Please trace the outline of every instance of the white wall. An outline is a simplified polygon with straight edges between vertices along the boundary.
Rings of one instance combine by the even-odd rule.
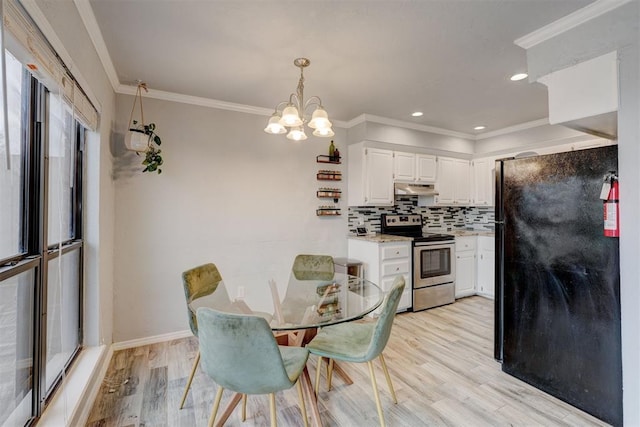
[[[85,227],[84,286],[85,309],[84,318],[85,345],[111,344],[112,340],[113,310],[113,267],[114,190],[112,174],[111,133],[115,110],[115,94],[82,21],[72,0],[37,0],[38,9],[30,2],[26,2],[27,9],[80,83],[100,111],[100,122],[99,129],[88,136],[86,151],[84,223]],[[41,22],[38,18],[43,15],[47,22]]]
[[[144,98],[145,119],[156,123],[158,133],[162,139],[163,171],[162,175],[141,173],[141,158],[123,148],[124,134],[134,97],[119,95],[117,100],[116,169],[116,239],[114,305],[114,341],[124,341],[184,330],[188,328],[181,274],[184,270],[212,261],[218,266],[233,298],[239,285],[246,287],[247,303],[255,309],[270,309],[271,301],[267,281],[272,278],[282,285],[286,283],[294,257],[299,253],[319,253],[345,257],[347,228],[346,202],[342,202],[343,215],[339,217],[317,217],[315,211],[319,204],[327,203],[315,198],[318,186],[346,188],[346,182],[316,181],[317,169],[341,169],[346,180],[346,160],[339,166],[316,163],[316,155],[328,153],[329,139],[310,137],[307,141],[295,143],[280,135],[269,135],[263,132],[267,117]],[[336,129],[335,144],[346,156],[345,130]]]

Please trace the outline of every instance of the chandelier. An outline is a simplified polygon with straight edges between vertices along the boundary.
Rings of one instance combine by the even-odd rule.
[[[294,60],[294,65],[300,68],[300,78],[298,84],[296,93],[290,94],[289,100],[281,102],[276,105],[274,113],[272,114],[264,131],[271,134],[282,134],[287,133],[287,138],[293,140],[298,141],[307,139],[304,129],[304,125],[307,120],[305,116],[305,112],[308,107],[312,105],[317,105],[307,126],[314,130],[312,135],[322,137],[330,137],[335,135],[332,129],[332,125],[319,97],[313,96],[305,102],[304,97],[304,79],[303,72],[304,68],[310,65],[310,60],[306,58],[298,58]],[[282,110],[279,109],[284,106]]]

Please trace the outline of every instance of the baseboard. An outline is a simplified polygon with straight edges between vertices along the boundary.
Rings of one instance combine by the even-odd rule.
[[[117,351],[162,342],[190,337],[192,336],[192,332],[189,330],[179,331],[170,333],[152,336],[143,338],[113,343],[111,347],[112,351]]]

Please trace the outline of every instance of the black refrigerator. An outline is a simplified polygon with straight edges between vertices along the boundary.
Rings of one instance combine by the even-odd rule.
[[[496,164],[496,298],[495,358],[502,361],[503,371],[613,425],[622,425],[622,378],[618,238],[603,236],[603,202],[600,198],[605,175],[617,169],[617,145],[605,147],[548,155],[498,160]]]

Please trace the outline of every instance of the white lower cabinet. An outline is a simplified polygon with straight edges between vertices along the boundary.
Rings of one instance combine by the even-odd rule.
[[[455,297],[459,298],[476,294],[476,236],[463,236],[455,238],[456,250],[456,267],[455,290]]]
[[[348,257],[363,262],[364,278],[378,285],[386,292],[390,291],[394,280],[397,275],[403,275],[405,282],[405,287],[398,306],[398,312],[409,310],[412,306],[412,261],[411,241],[400,241],[380,243],[361,239],[349,238],[348,243]]]
[[[494,298],[495,292],[495,237],[478,236],[477,265],[477,293],[487,297]]]

